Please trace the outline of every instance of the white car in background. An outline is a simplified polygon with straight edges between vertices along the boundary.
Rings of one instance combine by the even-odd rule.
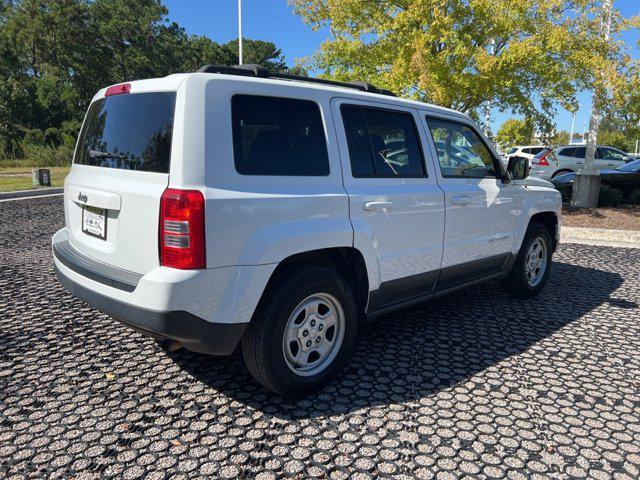
[[[510,158],[514,157],[518,157],[525,158],[530,161],[539,153],[545,149],[545,145],[530,145],[526,146],[515,146],[511,148],[505,156],[507,164]]]
[[[575,172],[584,167],[586,151],[586,145],[566,145],[553,148],[546,148],[535,156],[531,162],[531,169],[530,173],[531,177],[549,180],[561,174]],[[623,152],[612,147],[604,146],[598,146],[596,152],[596,157],[594,162],[594,166],[597,170],[617,168],[634,159],[634,158]]]

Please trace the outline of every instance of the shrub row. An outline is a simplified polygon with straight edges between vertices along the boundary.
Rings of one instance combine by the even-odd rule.
[[[636,190],[626,194],[622,190],[606,185],[602,185],[600,189],[598,206],[603,207],[612,206],[616,206],[620,204],[640,204],[640,190]]]
[[[63,145],[58,146],[42,145],[23,145],[23,158],[0,159],[0,168],[5,167],[42,167],[65,166],[70,166],[72,162],[73,152],[73,148]]]

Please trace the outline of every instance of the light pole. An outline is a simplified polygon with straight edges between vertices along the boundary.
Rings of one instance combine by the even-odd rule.
[[[239,58],[239,65],[243,65],[243,57],[242,34],[242,0],[238,0],[238,36]]]
[[[592,99],[592,107],[589,125],[589,131],[586,144],[586,151],[584,168],[579,171],[574,179],[574,185],[571,202],[571,207],[586,208],[593,208],[597,206],[601,181],[599,171],[594,168],[594,162],[596,151],[599,126],[601,119],[600,104],[603,98],[604,94],[602,86],[597,82]],[[602,5],[602,22],[604,39],[607,43],[610,39],[611,23],[613,0],[603,0]]]
[[[573,144],[574,128],[575,124],[576,112],[573,112],[572,119],[571,129],[570,136],[569,145]]]

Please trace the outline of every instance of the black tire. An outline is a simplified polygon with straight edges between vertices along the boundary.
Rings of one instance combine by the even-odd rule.
[[[288,397],[298,397],[318,389],[333,379],[348,361],[353,353],[358,327],[358,317],[355,297],[348,283],[332,269],[316,266],[305,266],[286,271],[275,284],[271,285],[242,339],[242,351],[248,369],[255,379],[265,387],[281,395]],[[337,352],[325,369],[312,376],[297,375],[287,364],[283,350],[283,337],[288,320],[300,303],[308,297],[325,292],[337,299],[344,314],[344,331],[341,345],[337,346]]]
[[[546,284],[551,269],[552,245],[552,241],[551,234],[545,225],[534,222],[529,225],[516,260],[509,274],[502,282],[503,287],[512,296],[518,298],[531,298],[539,294]],[[545,243],[547,253],[545,269],[543,274],[539,281],[535,285],[531,285],[527,277],[526,268],[527,255],[531,246],[537,239]]]

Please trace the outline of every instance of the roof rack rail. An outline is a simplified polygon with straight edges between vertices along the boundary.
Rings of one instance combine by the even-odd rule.
[[[242,65],[229,66],[209,65],[205,65],[197,70],[201,73],[216,73],[229,75],[250,76],[262,78],[280,79],[345,87],[368,92],[391,96],[397,96],[389,90],[378,88],[371,84],[366,82],[357,81],[351,82],[343,82],[331,80],[287,74],[269,71],[265,66],[254,64],[244,64]]]

